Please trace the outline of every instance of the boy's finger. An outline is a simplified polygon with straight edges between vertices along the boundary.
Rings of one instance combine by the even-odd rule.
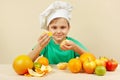
[[[42,39],[45,35],[48,35],[45,33],[41,35],[40,36],[38,39],[38,41]]]

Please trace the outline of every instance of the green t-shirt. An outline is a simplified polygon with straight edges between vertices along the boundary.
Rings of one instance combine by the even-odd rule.
[[[48,58],[50,64],[58,64],[60,62],[68,62],[69,60],[78,56],[80,56],[80,55],[72,50],[62,50],[60,49],[60,45],[55,43],[53,39],[51,37],[51,39],[47,46],[44,48],[43,49],[40,53],[40,55],[42,55]],[[67,40],[71,40],[72,41],[83,49],[87,51],[88,51],[88,49],[78,41],[70,37],[67,37]]]

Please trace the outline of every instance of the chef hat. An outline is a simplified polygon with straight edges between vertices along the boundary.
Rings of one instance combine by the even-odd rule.
[[[52,20],[59,17],[62,17],[68,20],[68,23],[70,21],[71,17],[72,6],[69,4],[65,2],[61,1],[56,1],[50,5],[47,9],[40,14],[40,24],[41,28],[46,29],[47,29],[47,27],[51,21]]]

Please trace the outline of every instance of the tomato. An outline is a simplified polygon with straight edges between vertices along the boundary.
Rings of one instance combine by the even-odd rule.
[[[88,60],[83,63],[83,68],[86,73],[90,74],[94,73],[96,67],[96,63],[94,61]]]
[[[110,61],[109,59],[106,63],[106,67],[107,71],[113,71],[117,68],[118,64],[118,62],[112,59]]]

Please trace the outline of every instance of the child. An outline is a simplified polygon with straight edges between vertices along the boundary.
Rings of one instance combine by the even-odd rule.
[[[28,55],[32,58],[33,62],[38,56],[42,55],[48,58],[50,64],[57,64],[61,62],[67,62],[71,59],[81,55],[82,54],[87,51],[88,51],[80,42],[72,38],[67,36],[67,35],[69,31],[71,26],[70,25],[70,16],[72,8],[73,7],[69,4],[61,1],[56,1],[48,7],[41,15],[41,19],[40,24],[41,22],[41,28],[44,29],[48,30],[48,31],[52,32],[52,37],[51,37],[46,33],[43,34],[39,37],[38,42],[38,44],[34,48]],[[61,46],[62,41],[67,39],[67,40],[64,45],[63,43]]]

